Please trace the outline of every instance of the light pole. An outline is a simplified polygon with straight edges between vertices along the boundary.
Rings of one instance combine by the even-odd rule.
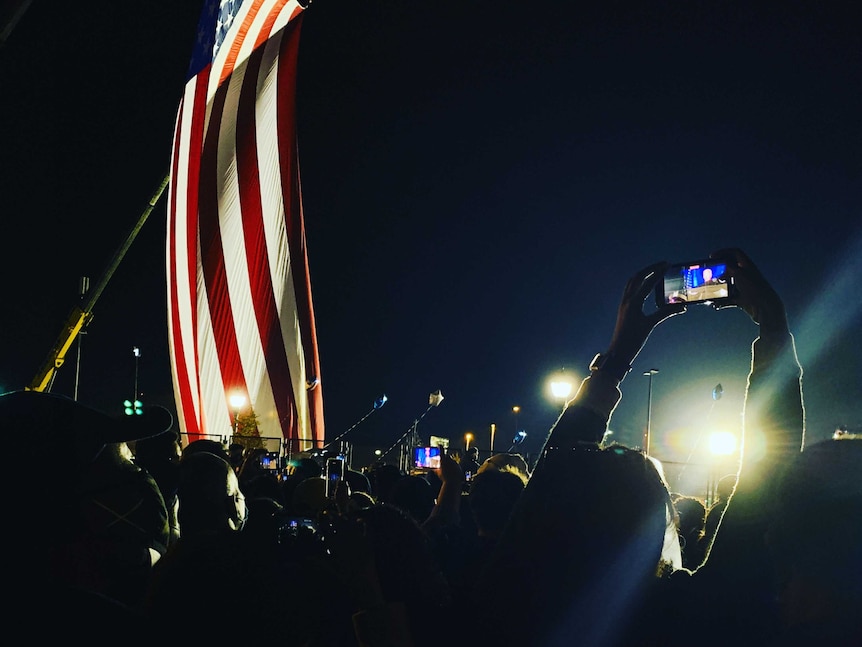
[[[139,360],[141,356],[140,348],[136,347],[132,347],[132,351],[135,358],[135,364],[134,387],[134,400],[138,400],[138,386],[139,364]]]
[[[490,428],[490,450],[492,456],[494,452],[494,440],[496,429],[495,423],[491,423]]]
[[[519,430],[518,423],[518,418],[521,407],[517,405],[516,405],[512,407],[512,411],[514,415],[515,427],[514,431],[517,436]]]
[[[648,457],[650,453],[651,431],[652,383],[654,375],[659,373],[658,369],[652,368],[642,374],[649,377],[648,389],[647,416],[647,423],[644,441],[644,447],[645,453]]]
[[[710,458],[708,468],[706,504],[709,506],[714,505],[717,494],[717,484],[721,475],[719,471],[724,465],[728,458],[736,452],[738,443],[737,438],[734,434],[724,431],[717,431],[710,434],[709,441],[709,446]]]
[[[464,437],[465,439],[465,451],[469,451],[470,447],[470,444],[474,437],[472,433],[471,432],[467,432]]]
[[[233,435],[236,435],[238,427],[238,417],[241,409],[246,403],[246,398],[244,394],[236,393],[229,396],[229,402],[234,412],[232,428]]]

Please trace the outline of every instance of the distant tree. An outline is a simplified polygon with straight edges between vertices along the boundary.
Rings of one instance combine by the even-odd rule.
[[[238,415],[236,429],[232,441],[243,445],[247,450],[266,446],[260,436],[257,415],[252,409],[247,413]]]

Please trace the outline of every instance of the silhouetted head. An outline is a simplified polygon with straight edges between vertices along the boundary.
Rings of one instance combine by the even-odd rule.
[[[246,520],[247,510],[244,496],[240,489],[237,475],[228,461],[223,457],[203,451],[199,451],[183,457],[180,463],[180,477],[178,490],[179,506],[178,516],[180,527],[181,537],[241,530]]]
[[[526,634],[518,635],[516,629],[501,630],[500,640],[510,631],[511,644],[527,641],[543,645],[567,644],[575,634],[583,644],[613,644],[622,625],[620,620],[636,612],[643,595],[657,580],[665,551],[681,565],[672,501],[658,466],[641,452],[615,445],[605,448],[586,443],[575,448],[550,448],[516,503],[511,516],[477,584],[476,598],[489,600],[489,607],[477,610],[484,616],[481,625],[488,630],[505,623],[507,612],[493,607],[494,594],[516,581],[524,615],[532,619]]]
[[[183,457],[200,452],[204,452],[217,455],[230,463],[230,456],[225,446],[222,442],[210,439],[200,438],[191,442],[183,448],[182,453]]]
[[[6,462],[14,483],[26,483],[26,499],[18,508],[18,523],[43,540],[59,539],[58,530],[78,527],[83,521],[77,497],[87,497],[87,490],[98,488],[100,480],[109,481],[113,473],[124,473],[127,461],[102,460],[96,473],[96,460],[106,447],[157,436],[168,431],[173,425],[172,414],[162,407],[147,407],[141,416],[112,416],[84,405],[65,396],[35,391],[15,391],[0,395],[0,429],[6,438],[26,437],[24,441],[16,444],[14,458]]]
[[[487,470],[498,469],[518,470],[526,478],[530,478],[530,470],[524,458],[520,454],[508,453],[499,453],[491,456],[479,467],[478,474]]]
[[[429,516],[435,504],[434,490],[428,480],[419,475],[408,475],[400,478],[393,486],[389,496],[388,502],[405,512],[419,524],[423,523]]]
[[[386,463],[375,464],[369,472],[368,476],[372,487],[372,493],[378,501],[388,501],[394,484],[404,475],[398,466]]]
[[[494,470],[487,470],[474,477],[470,485],[469,506],[478,531],[480,535],[494,537],[498,536],[502,531],[514,506],[526,486],[526,479],[517,471]]]

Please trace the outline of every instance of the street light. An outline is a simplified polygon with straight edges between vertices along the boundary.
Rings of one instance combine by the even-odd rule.
[[[735,435],[729,432],[723,431],[712,433],[709,438],[709,447],[710,453],[716,456],[727,456],[732,454],[736,451],[737,439]]]
[[[490,428],[490,450],[492,456],[494,452],[494,440],[496,429],[495,423],[491,423]]]
[[[124,401],[124,414],[130,416],[143,414],[143,405],[139,397],[138,379],[139,371],[139,360],[141,355],[139,347],[133,347],[132,350],[135,360],[134,384],[133,399]]]
[[[135,358],[134,388],[134,399],[137,400],[139,393],[138,386],[139,366],[139,362],[141,355],[140,349],[136,346],[131,349]]]
[[[549,384],[552,396],[556,399],[566,401],[571,393],[573,387],[573,383],[570,377],[564,372],[562,371],[551,379]]]
[[[516,436],[519,430],[518,423],[518,418],[521,407],[517,405],[516,405],[512,407],[512,411],[514,415],[515,425],[515,429],[514,429]]]
[[[647,418],[647,423],[644,441],[644,450],[646,455],[649,456],[650,452],[651,434],[651,414],[652,388],[653,376],[659,373],[659,369],[651,368],[643,373],[644,376],[648,376],[649,380],[648,387]]]
[[[473,440],[474,436],[471,432],[467,432],[464,437],[465,439],[465,451],[469,451],[471,441]]]
[[[232,428],[233,433],[235,436],[238,428],[238,418],[240,411],[246,404],[246,396],[240,393],[235,393],[229,396],[229,402],[233,410],[234,414]]]
[[[736,452],[738,443],[737,438],[734,434],[726,431],[719,431],[710,433],[708,444],[711,460],[709,460],[707,490],[707,505],[712,505],[715,501],[717,497],[717,484],[720,476],[718,470],[728,458]]]

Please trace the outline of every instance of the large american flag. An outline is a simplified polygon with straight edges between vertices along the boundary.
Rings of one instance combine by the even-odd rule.
[[[322,390],[305,236],[296,136],[295,92],[299,38],[304,6],[295,0],[205,0],[187,83],[178,109],[172,155],[167,240],[168,327],[175,396],[181,434],[188,442],[204,435],[229,437],[236,412],[257,415],[260,436],[289,440],[297,450],[321,445],[324,438]],[[233,395],[244,396],[245,406],[230,403]]]

